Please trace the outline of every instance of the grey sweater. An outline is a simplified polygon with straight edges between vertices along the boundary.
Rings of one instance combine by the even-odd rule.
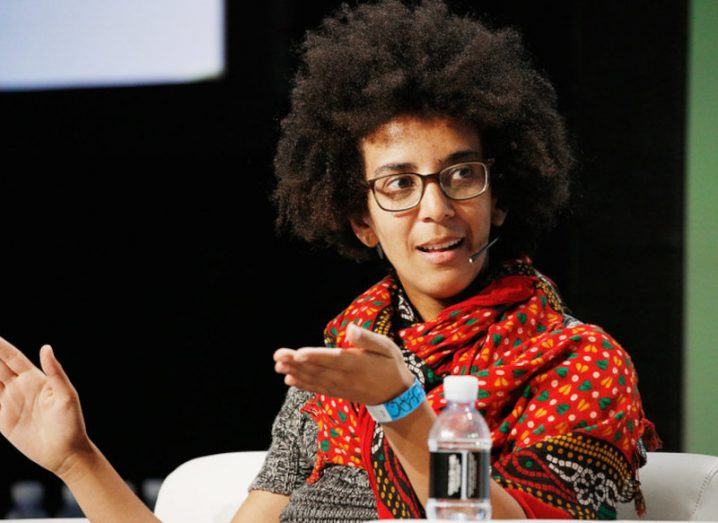
[[[364,521],[378,518],[377,504],[370,486],[368,476],[364,469],[334,464],[329,464],[323,469],[321,478],[311,485],[306,483],[316,460],[318,429],[315,421],[307,414],[302,413],[300,409],[313,394],[291,386],[285,400],[273,424],[272,431],[272,442],[262,469],[249,488],[268,491],[289,496],[291,500],[280,515],[280,522],[304,522],[313,521],[330,522]],[[400,285],[392,297],[395,308],[393,323],[398,329],[409,326],[422,319],[408,299]],[[403,349],[403,355],[412,372],[420,373],[412,352]]]
[[[250,486],[248,490],[262,490],[289,496],[289,502],[280,515],[280,522],[306,522],[311,521],[332,522],[363,521],[378,518],[376,503],[366,473],[363,469],[337,465],[328,465],[323,471],[322,477],[312,485],[305,484],[316,461],[317,437],[317,425],[309,415],[303,413],[299,410],[313,394],[290,386],[285,400],[273,424],[271,445],[261,470]]]

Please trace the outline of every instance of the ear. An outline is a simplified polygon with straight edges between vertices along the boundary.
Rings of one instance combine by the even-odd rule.
[[[365,245],[371,248],[375,247],[379,242],[368,217],[364,217],[360,219],[350,218],[349,219],[352,229],[359,240]]]
[[[498,202],[498,197],[493,195],[492,200],[491,222],[493,226],[500,227],[504,222],[508,213],[508,209],[502,208]]]

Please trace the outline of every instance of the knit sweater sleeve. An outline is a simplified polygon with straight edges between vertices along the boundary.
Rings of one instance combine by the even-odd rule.
[[[260,471],[250,485],[248,490],[263,490],[279,494],[288,495],[303,484],[312,471],[313,463],[308,458],[305,447],[308,439],[305,435],[307,431],[307,423],[312,422],[299,410],[312,394],[295,387],[290,387],[283,403],[273,423],[272,430],[272,441],[264,462]]]

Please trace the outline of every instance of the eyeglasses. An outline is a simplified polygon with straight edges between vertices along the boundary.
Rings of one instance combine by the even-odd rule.
[[[431,179],[437,180],[444,195],[453,200],[467,200],[478,196],[485,192],[488,186],[489,168],[494,162],[493,158],[482,162],[469,162],[452,165],[436,173],[427,174],[407,173],[391,174],[368,180],[367,183],[372,192],[377,203],[381,209],[391,212],[398,212],[408,210],[418,205],[423,196],[427,181]]]

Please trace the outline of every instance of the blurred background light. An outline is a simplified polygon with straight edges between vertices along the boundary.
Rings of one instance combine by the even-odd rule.
[[[21,90],[158,84],[199,81],[219,77],[224,70],[224,9],[223,0],[64,0],[1,0],[0,5],[0,90]]]

